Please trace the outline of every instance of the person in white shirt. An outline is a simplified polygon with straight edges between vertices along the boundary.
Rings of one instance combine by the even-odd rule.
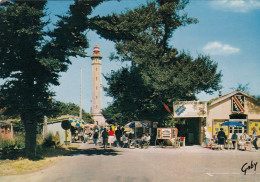
[[[151,137],[150,136],[148,132],[146,135],[146,141],[149,142],[150,142]]]
[[[141,139],[141,145],[142,149],[145,144],[149,144],[150,142],[151,137],[150,136],[148,132],[146,135],[144,133]]]
[[[210,133],[208,132],[208,128],[206,126],[204,127],[205,131],[206,145],[207,146],[209,146],[210,137]]]
[[[250,137],[249,136],[245,131],[244,134],[245,141],[250,141]]]

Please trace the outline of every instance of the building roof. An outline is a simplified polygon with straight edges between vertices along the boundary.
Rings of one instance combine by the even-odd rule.
[[[20,122],[20,119],[16,118],[18,119],[12,119],[0,120],[0,125],[10,125],[11,123],[16,124]]]
[[[240,94],[241,94],[250,98],[255,99],[254,97],[240,90],[235,90],[237,91],[234,91],[225,95],[219,97],[211,100],[212,101],[207,102],[209,103],[209,106],[215,105],[216,104],[229,98],[233,96],[233,95]]]
[[[61,122],[66,120],[70,120],[68,119],[72,116],[68,114],[67,115],[63,115],[56,118],[48,118],[48,123],[52,123]]]

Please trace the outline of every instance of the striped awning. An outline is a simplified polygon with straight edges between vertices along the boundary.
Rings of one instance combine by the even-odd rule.
[[[69,119],[69,121],[73,127],[84,127],[85,123],[83,119],[80,118],[75,116],[71,116]]]

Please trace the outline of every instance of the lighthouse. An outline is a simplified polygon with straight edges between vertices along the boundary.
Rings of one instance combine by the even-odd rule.
[[[92,106],[91,113],[92,117],[94,120],[96,125],[105,126],[106,121],[101,112],[102,110],[102,94],[101,69],[101,62],[102,56],[100,53],[99,47],[97,46],[94,47],[93,55],[91,56],[92,62]]]

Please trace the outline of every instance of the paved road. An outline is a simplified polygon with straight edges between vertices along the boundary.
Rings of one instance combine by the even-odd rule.
[[[181,149],[163,148],[157,148],[151,147],[147,149],[126,149],[116,148],[104,150],[102,149],[94,149],[92,144],[81,144],[82,151],[78,155],[67,156],[50,167],[41,171],[29,174],[22,175],[6,176],[0,177],[0,182],[84,182],[164,182],[166,181],[171,182],[175,181],[186,182],[188,181],[193,182],[211,181],[232,182],[256,182],[260,181],[260,152],[238,151],[215,151],[203,148],[199,146],[187,146]],[[251,164],[251,161],[259,163],[256,166],[256,171],[249,169],[246,175],[241,171],[241,167],[246,163]]]

